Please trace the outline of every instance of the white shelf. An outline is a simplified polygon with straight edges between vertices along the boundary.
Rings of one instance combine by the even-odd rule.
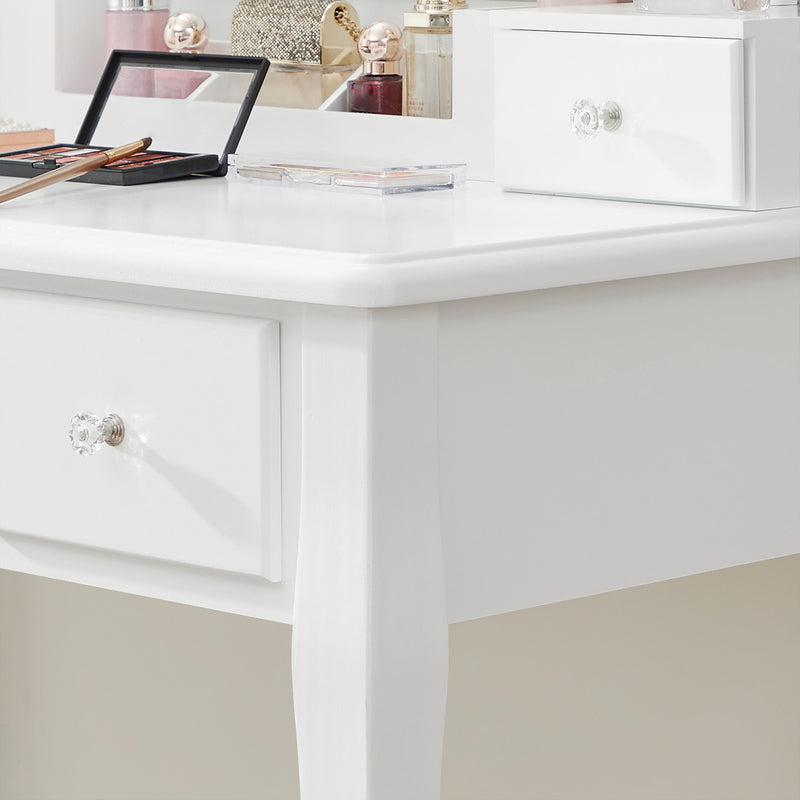
[[[329,113],[282,108],[255,108],[238,151],[292,158],[380,162],[384,164],[467,163],[469,178],[487,180],[493,178],[492,32],[489,16],[495,9],[531,5],[531,0],[471,0],[469,11],[459,12],[454,28],[454,120],[440,120]],[[10,39],[10,47],[0,48],[0,94],[3,114],[44,127],[55,127],[57,140],[73,142],[104,64],[104,0],[32,0],[10,5],[4,12],[4,30],[23,32],[35,31],[40,46],[35,59],[30,58],[30,39],[21,35]],[[198,0],[191,6],[207,18],[212,38],[219,41],[220,31],[226,31],[237,0]],[[362,22],[386,19],[402,22],[402,14],[413,0],[357,0],[356,5]]]
[[[276,107],[255,107],[238,150],[243,153],[261,153],[278,159],[339,161],[387,166],[410,164],[467,163],[469,177],[489,181],[492,177],[491,27],[487,10],[474,8],[481,3],[497,9],[500,4],[491,0],[474,0],[469,11],[459,12],[454,35],[454,120],[444,120],[336,113]],[[16,87],[3,87],[7,98],[17,93],[16,106],[10,104],[4,113],[56,128],[56,138],[65,141],[73,141],[100,75],[104,60],[104,9],[102,0],[48,0],[35,9],[33,3],[16,8],[20,29],[28,29],[35,19],[41,26],[43,38],[51,24],[54,47],[51,74],[44,58],[28,77],[33,88],[26,92]],[[216,50],[225,49],[219,31],[226,32],[237,0],[197,0],[192,7],[206,17]],[[383,18],[402,24],[402,15],[413,0],[359,0],[355,4],[362,22]],[[18,63],[22,55],[0,54],[0,68]],[[514,0],[501,6],[530,4]]]

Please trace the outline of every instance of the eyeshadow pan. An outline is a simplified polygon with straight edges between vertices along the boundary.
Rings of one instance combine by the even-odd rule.
[[[97,149],[93,149],[89,150],[79,150],[73,151],[61,156],[57,156],[54,160],[57,164],[61,165],[77,161],[88,155],[98,153]],[[44,159],[45,161],[49,161],[51,159]]]
[[[62,146],[60,147],[47,148],[39,150],[28,151],[21,153],[3,156],[4,159],[19,160],[41,160],[43,156],[68,152],[74,149],[74,148]]]
[[[111,163],[105,168],[110,169],[129,169],[137,167],[142,167],[167,162],[184,159],[187,156],[179,155],[166,155],[166,156],[138,162],[126,163],[123,161]]]
[[[74,157],[85,156],[85,155],[94,154],[100,151],[102,148],[96,148],[93,147],[89,148],[80,148],[69,151],[64,156]]]
[[[142,164],[157,160],[172,154],[155,151],[147,151],[116,161],[109,165],[109,168],[114,167],[131,164]]]

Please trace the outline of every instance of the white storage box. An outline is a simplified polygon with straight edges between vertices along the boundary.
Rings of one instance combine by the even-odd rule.
[[[786,7],[758,15],[670,16],[638,12],[630,5],[527,10],[495,13],[495,141],[496,179],[505,189],[536,192],[752,209],[766,209],[800,205],[800,19],[797,8]]]

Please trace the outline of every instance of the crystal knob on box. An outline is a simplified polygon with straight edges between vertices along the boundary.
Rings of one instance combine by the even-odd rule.
[[[618,104],[612,101],[607,101],[599,105],[588,99],[583,99],[576,101],[571,110],[570,119],[572,130],[580,139],[591,139],[601,130],[610,132],[618,129],[621,124],[621,110]]]
[[[69,438],[73,450],[80,455],[85,456],[93,455],[105,444],[112,446],[118,446],[123,440],[125,431],[122,419],[117,415],[112,413],[105,415],[102,419],[92,412],[80,412],[72,418],[69,428]]]

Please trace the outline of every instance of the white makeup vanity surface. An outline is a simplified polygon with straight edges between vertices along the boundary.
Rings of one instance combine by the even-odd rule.
[[[462,190],[380,198],[204,179],[127,189],[66,183],[0,207],[0,367],[4,448],[0,461],[0,567],[293,624],[293,672],[302,800],[434,800],[438,795],[447,675],[447,623],[800,552],[800,209],[746,212],[503,193],[491,184],[469,183]],[[119,414],[127,427],[123,443],[84,458],[73,453],[66,432],[73,413]]]

